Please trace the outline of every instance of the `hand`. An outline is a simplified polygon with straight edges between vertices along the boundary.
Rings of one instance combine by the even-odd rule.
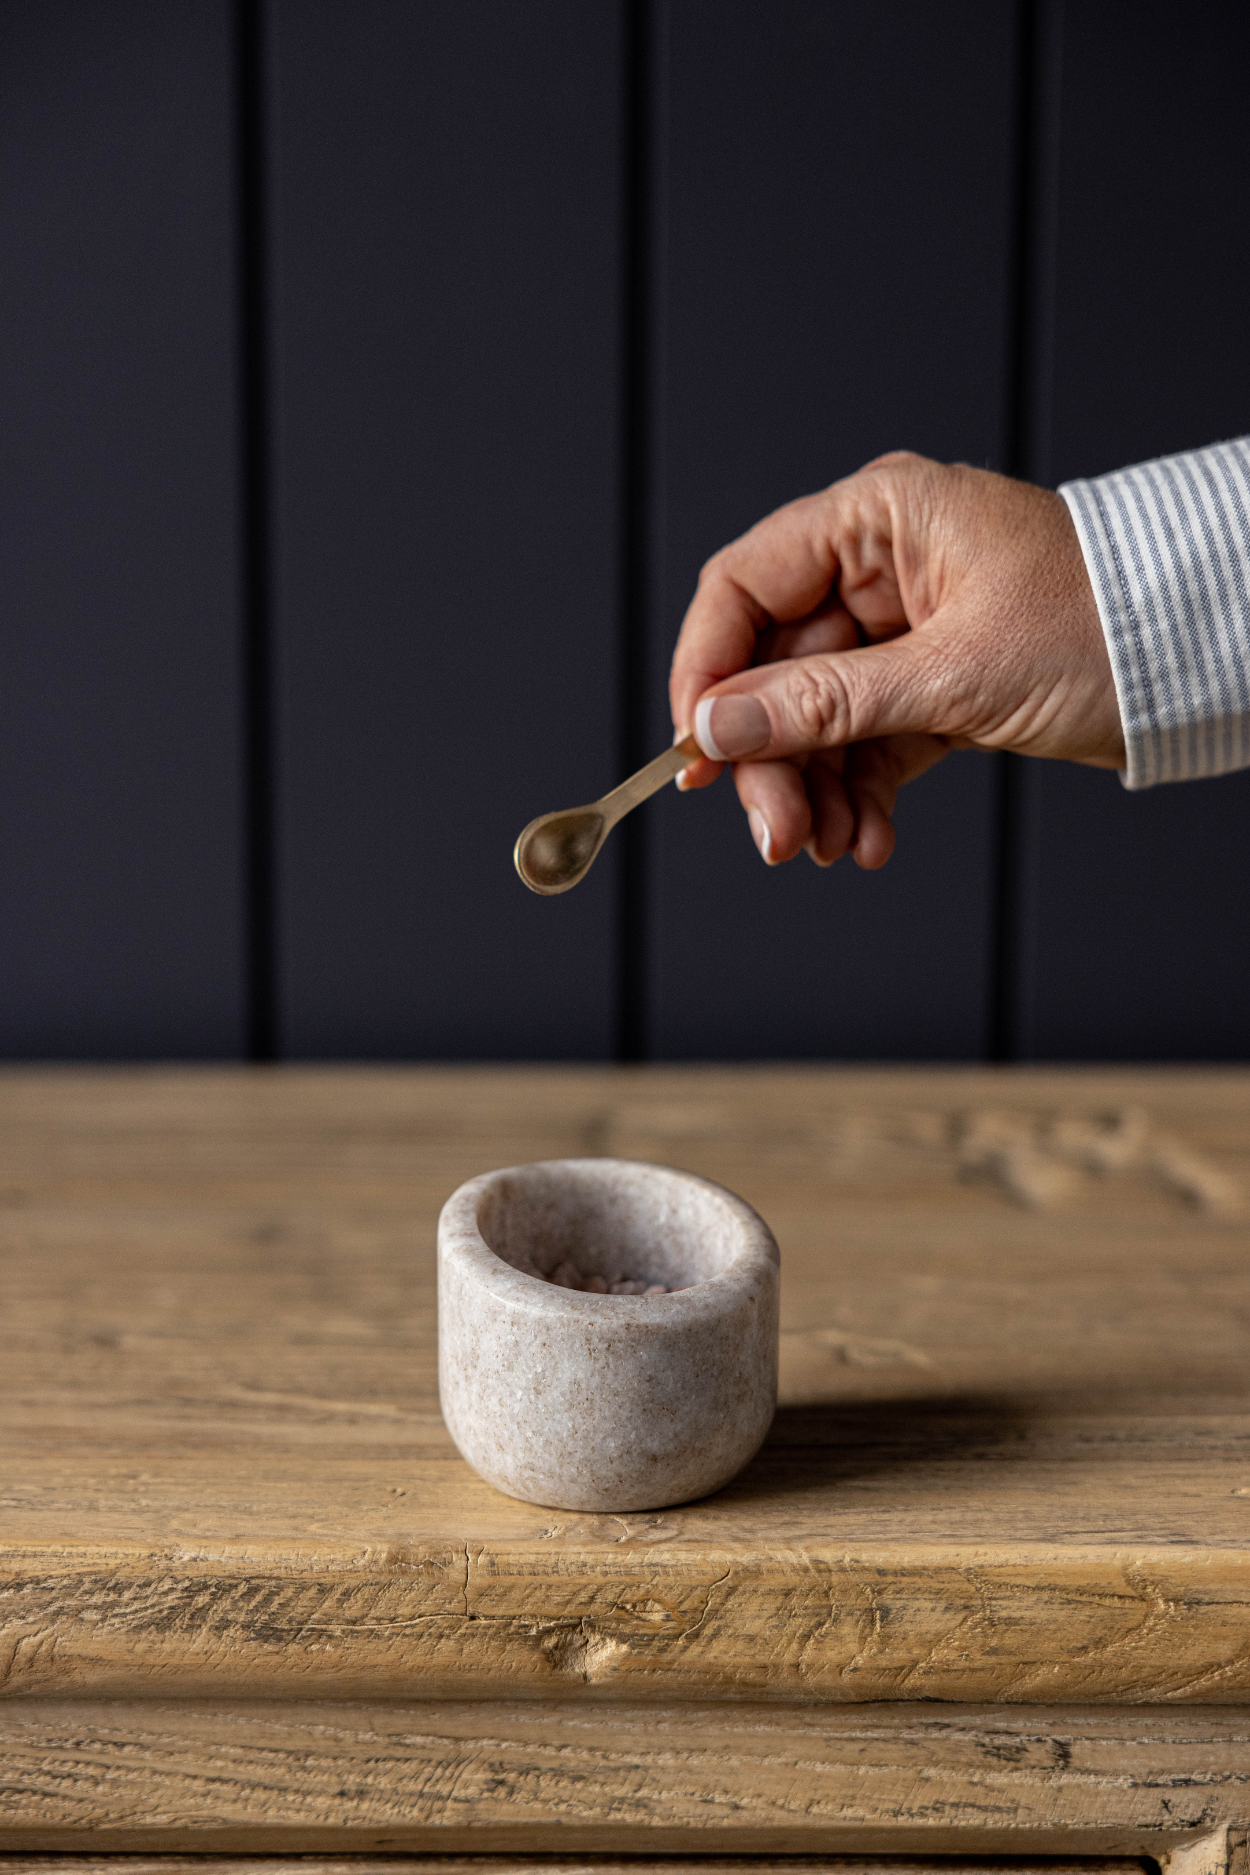
[[[900,453],[882,457],[839,484],[776,511],[707,562],[682,628],[669,683],[674,724],[682,735],[693,729],[706,756],[685,771],[682,786],[707,786],[728,759],[759,850],[771,865],[805,851],[822,866],[850,851],[866,870],[884,865],[894,847],[892,813],[898,789],[954,748],[1005,749],[1117,769],[1126,762],[1114,681],[1090,581],[1069,512],[1060,496],[987,472]]]

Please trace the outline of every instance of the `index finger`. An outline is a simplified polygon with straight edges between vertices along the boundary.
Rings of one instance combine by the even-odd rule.
[[[821,495],[804,497],[774,512],[718,553],[704,567],[680,633],[670,676],[670,698],[675,727],[688,730],[697,700],[709,687],[751,666],[759,633],[773,624],[800,620],[823,602],[837,578],[838,564]]]

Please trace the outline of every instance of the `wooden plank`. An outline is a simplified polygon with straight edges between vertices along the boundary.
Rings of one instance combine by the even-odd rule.
[[[891,1875],[994,1875],[994,1864],[981,1857],[969,1864],[947,1857],[938,1862],[897,1857],[737,1857],[683,1856],[678,1859],[647,1857],[640,1867],[639,1859],[555,1854],[497,1856],[383,1855],[357,1854],[286,1857],[279,1855],[128,1855],[120,1862],[116,1854],[59,1856],[47,1852],[33,1856],[1,1852],[4,1875],[706,1875]],[[1139,1859],[1084,1857],[1074,1860],[1050,1858],[1034,1863],[1014,1857],[998,1866],[1004,1875],[1148,1875]]]
[[[1242,314],[1247,288],[1245,252],[1225,238],[1225,204],[1250,190],[1250,155],[1237,131],[1238,77],[1250,58],[1250,15],[1214,0],[1201,0],[1183,15],[1115,0],[1096,8],[1048,8],[1062,17],[1061,80],[1049,107],[1061,120],[1053,269],[1053,327],[1041,365],[1047,378],[1032,475],[1050,484],[1250,431],[1250,367]],[[1110,776],[1043,763],[1033,765],[1025,866],[1029,943],[1020,986],[1019,1045],[1024,1058],[1244,1059],[1250,1049],[1250,1008],[1243,958],[1250,894],[1226,856],[1240,840],[1250,802],[1247,777],[1125,795]],[[1159,226],[1180,217],[1185,227],[1185,290],[1158,292]]]
[[[742,1541],[669,1556],[601,1533],[598,1542],[557,1522],[545,1543],[397,1539],[377,1547],[303,1538],[289,1477],[273,1486],[271,1464],[257,1464],[252,1484],[290,1518],[285,1540],[195,1541],[187,1518],[148,1559],[111,1544],[11,1547],[0,1583],[4,1691],[27,1696],[312,1698],[561,1698],[589,1689],[610,1699],[869,1701],[891,1698],[1211,1702],[1238,1705],[1250,1698],[1244,1648],[1250,1585],[1244,1554],[1176,1559],[1161,1546],[1111,1557],[1080,1552],[1057,1560],[1019,1546],[918,1544],[914,1559],[893,1546],[809,1541],[753,1558]],[[385,1474],[405,1483],[374,1488],[415,1497],[435,1524],[451,1520],[436,1470],[393,1453]],[[304,1454],[304,1472],[325,1470],[336,1495],[365,1496],[363,1466],[344,1483],[333,1447],[326,1465],[317,1450]],[[137,1454],[159,1487],[180,1481],[161,1477],[151,1448]],[[644,1524],[640,1544],[665,1540]],[[64,1488],[53,1470],[44,1490]]]
[[[0,1673],[8,1693],[107,1696],[677,1698],[856,1702],[899,1698],[1235,1703],[1250,1699],[1244,1636],[1250,1593],[1250,1223],[1250,1075],[1223,1074],[464,1069],[460,1070],[14,1072],[0,1075]],[[570,1515],[505,1499],[477,1480],[449,1446],[435,1398],[432,1240],[437,1207],[456,1182],[492,1165],[593,1150],[668,1161],[732,1183],[773,1223],[783,1254],[782,1406],[765,1452],[729,1489],[702,1503],[620,1518]]]
[[[123,0],[102,9],[62,0],[18,0],[0,20],[0,112],[6,128],[0,175],[0,552],[5,584],[4,681],[0,689],[0,844],[5,882],[0,940],[0,1054],[12,1057],[237,1056],[244,1044],[242,725],[235,279],[232,7],[223,0]]]
[[[886,450],[906,447],[978,463],[999,460],[1005,428],[1015,85],[1012,10],[979,0],[940,10],[895,0],[866,9],[842,3],[783,8],[764,0],[684,0],[659,7],[654,365],[658,375],[652,499],[653,568],[648,681],[651,743],[667,739],[666,676],[676,631],[707,556],[780,503],[825,485]],[[645,1051],[661,1058],[979,1058],[988,1044],[992,765],[974,754],[949,760],[907,792],[899,812],[899,851],[881,875],[860,875],[849,860],[825,874],[801,858],[774,874],[762,867],[727,779],[700,796],[667,795],[650,811],[649,942],[655,972]]]
[[[594,1853],[717,1854],[868,1853],[1165,1856],[1250,1817],[1250,1735],[1245,1714],[1074,1711],[1001,1707],[939,1712],[912,1704],[800,1713],[770,1708],[597,1708],[585,1705],[234,1705],[227,1708],[163,1701],[99,1704],[14,1701],[1,1706],[0,1845],[9,1851],[206,1849],[221,1854],[441,1851]]]
[[[512,872],[511,844],[534,813],[596,797],[619,779],[616,616],[622,8],[540,0],[519,9],[504,0],[274,0],[272,53],[275,94],[279,772],[280,1052],[302,1057],[597,1058],[615,1049],[616,854],[608,851],[572,900],[532,898]]]

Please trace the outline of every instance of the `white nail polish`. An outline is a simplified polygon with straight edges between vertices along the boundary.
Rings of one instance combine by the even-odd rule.
[[[694,731],[697,742],[706,755],[715,760],[722,761],[726,759],[721,752],[712,735],[710,727],[710,718],[713,705],[716,699],[704,698],[696,706]]]
[[[675,785],[678,791],[687,792],[690,785],[687,779],[687,770],[682,769],[674,779]]]
[[[763,815],[756,809],[751,809],[748,815],[748,821],[753,837],[762,857],[767,864],[772,864],[772,848],[771,831]]]

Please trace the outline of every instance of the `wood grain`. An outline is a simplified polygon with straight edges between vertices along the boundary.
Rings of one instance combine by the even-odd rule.
[[[241,1705],[227,1708],[156,1700],[92,1704],[31,1700],[0,1708],[0,1849],[184,1850],[197,1846],[223,1853],[434,1851],[726,1853],[978,1853],[1156,1855],[1205,1841],[1250,1812],[1250,1727],[1244,1714],[1147,1709],[1131,1714],[977,1707],[952,1713],[908,1705],[783,1712],[774,1707],[588,1708],[583,1703],[401,1706]]]
[[[0,1087],[0,1683],[8,1695],[394,1698],[488,1696],[630,1700],[1236,1702],[1250,1700],[1250,1220],[1250,1077],[1241,1073],[513,1070],[5,1071]],[[461,1179],[496,1164],[590,1150],[661,1159],[723,1179],[758,1206],[779,1234],[784,1266],[783,1403],[766,1451],[730,1489],[703,1503],[651,1515],[583,1518],[508,1501],[477,1480],[449,1446],[435,1397],[432,1243],[438,1204]]]
[[[1003,1875],[1149,1875],[1149,1865],[1141,1859],[1086,1857],[1075,1860],[1049,1858],[1034,1863],[1015,1857],[997,1864],[983,1857],[975,1860],[859,1856],[719,1857],[689,1855],[677,1859],[571,1855],[445,1856],[431,1854],[251,1856],[103,1854],[0,1853],[2,1875],[995,1875],[996,1869]]]

